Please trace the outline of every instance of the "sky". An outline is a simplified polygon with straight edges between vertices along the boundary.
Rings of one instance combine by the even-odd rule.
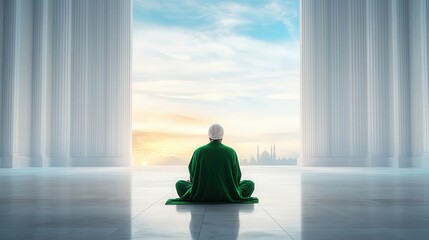
[[[212,123],[219,123],[224,127],[225,133],[223,143],[235,149],[240,159],[248,159],[256,155],[256,147],[260,146],[261,151],[268,150],[275,143],[278,157],[293,157],[299,155],[300,148],[299,71],[299,0],[250,0],[246,1],[146,0],[133,0],[133,156],[135,165],[180,164],[187,164],[195,149],[208,142],[207,130]]]

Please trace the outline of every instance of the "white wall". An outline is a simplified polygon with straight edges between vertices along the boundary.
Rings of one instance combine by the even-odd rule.
[[[129,166],[131,162],[131,37],[132,6],[131,0],[0,0],[0,76],[2,80],[0,84],[0,162],[2,167],[37,166]]]
[[[300,164],[306,166],[395,166],[399,167],[422,166],[429,166],[429,131],[428,44],[429,2],[425,0],[302,0],[301,5],[301,65],[302,153]]]

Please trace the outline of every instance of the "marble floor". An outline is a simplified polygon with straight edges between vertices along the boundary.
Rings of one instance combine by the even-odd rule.
[[[0,239],[102,239],[117,240],[140,239],[291,239],[299,240],[320,239],[429,239],[429,169],[349,168],[314,168],[242,166],[243,178],[255,180],[256,188],[254,195],[260,198],[260,203],[253,205],[233,205],[229,204],[215,205],[165,206],[165,201],[176,196],[174,186],[176,179],[188,179],[186,167],[107,168],[56,168],[0,169]]]

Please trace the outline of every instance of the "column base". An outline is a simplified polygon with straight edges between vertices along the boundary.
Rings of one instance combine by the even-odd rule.
[[[1,162],[0,167],[3,168],[14,168],[27,167],[31,167],[31,164],[32,158],[28,156],[17,156],[11,155],[13,156],[5,156],[1,157],[0,164]]]
[[[412,167],[429,168],[429,153],[426,153],[421,156],[413,156],[411,159]]]
[[[76,158],[68,157],[45,157],[37,156],[33,157],[25,156],[2,156],[0,159],[0,168],[10,168],[33,167],[131,167],[132,165],[131,157],[80,157]]]
[[[366,167],[367,165],[367,158],[365,157],[299,157],[298,161],[298,165],[300,166],[307,167]]]
[[[396,161],[394,157],[388,157],[381,156],[377,157],[299,157],[299,166],[318,167],[392,167],[398,164],[392,164]],[[406,167],[405,165],[400,167]]]
[[[398,164],[394,164],[395,160],[395,157],[383,156],[371,156],[373,157],[368,157],[367,166],[370,167],[393,167]]]
[[[131,165],[131,157],[75,157],[71,159],[72,165],[74,167],[130,167]]]
[[[70,157],[66,156],[48,156],[50,157],[46,157],[46,167],[70,167],[71,165],[71,161]]]
[[[411,156],[397,156],[393,158],[392,166],[394,167],[405,168],[409,168],[413,167],[412,165],[412,161]]]

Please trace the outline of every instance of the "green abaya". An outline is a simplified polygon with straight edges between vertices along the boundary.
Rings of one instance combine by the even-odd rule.
[[[236,153],[233,149],[225,145],[218,141],[214,140],[208,144],[195,150],[189,165],[190,181],[179,180],[176,184],[176,189],[180,198],[174,199],[169,199],[165,204],[184,204],[207,203],[257,203],[258,199],[254,197],[250,197],[254,189],[254,183],[249,180],[245,180],[241,181],[241,172]]]

